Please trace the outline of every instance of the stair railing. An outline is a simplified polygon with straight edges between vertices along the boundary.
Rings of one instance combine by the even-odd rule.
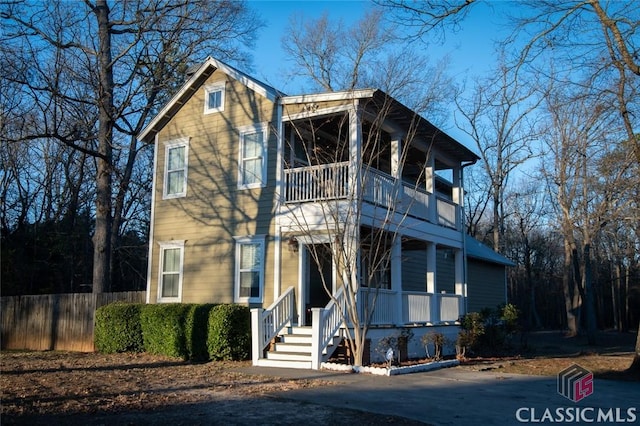
[[[323,308],[312,308],[312,347],[311,351],[312,359],[312,369],[319,369],[323,353],[339,330],[343,323],[343,313],[345,312],[346,300],[342,286],[334,295],[334,298]]]
[[[265,310],[257,308],[251,310],[252,344],[252,356],[253,364],[257,366],[257,360],[264,357],[263,351],[285,326],[292,323],[295,312],[294,287],[289,287],[284,293]]]

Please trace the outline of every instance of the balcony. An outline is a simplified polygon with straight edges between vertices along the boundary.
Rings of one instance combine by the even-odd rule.
[[[457,229],[459,210],[456,204],[442,196],[433,194],[413,184],[402,182],[388,174],[372,168],[368,168],[363,171],[362,182],[362,201],[387,209],[392,209],[396,213],[403,214],[431,222],[436,222],[442,226]],[[345,162],[293,168],[284,170],[284,203],[295,203],[318,202],[356,198],[360,198],[350,193],[349,182],[349,163]],[[431,206],[435,206],[434,211],[429,210]]]

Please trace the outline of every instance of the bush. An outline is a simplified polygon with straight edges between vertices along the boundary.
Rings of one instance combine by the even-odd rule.
[[[457,345],[463,353],[469,349],[476,353],[480,353],[484,355],[496,355],[508,349],[510,338],[517,330],[517,325],[519,312],[515,305],[509,304],[499,306],[495,309],[485,309],[480,312],[472,312],[462,317],[460,321],[462,330],[458,337]]]
[[[209,313],[207,347],[210,359],[215,360],[244,360],[249,359],[250,355],[251,340],[250,311],[248,307],[239,305],[224,304],[213,307]]]
[[[188,312],[185,323],[185,342],[188,359],[196,361],[205,361],[209,360],[209,354],[207,345],[208,335],[208,324],[210,312],[217,305],[211,304],[192,304]]]
[[[189,358],[189,352],[187,349],[186,322],[193,305],[181,304],[149,304],[144,306],[141,312],[141,324],[145,351],[152,354],[183,358],[185,360]]]
[[[96,309],[95,315],[94,338],[95,347],[98,352],[105,353],[130,352],[142,352],[144,348],[141,324],[141,310],[144,304],[136,304],[116,302]]]

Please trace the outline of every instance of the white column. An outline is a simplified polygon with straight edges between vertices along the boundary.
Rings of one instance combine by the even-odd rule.
[[[425,168],[425,190],[429,193],[428,214],[427,219],[434,224],[438,224],[437,211],[437,202],[435,194],[435,161],[433,155],[430,155],[428,159]]]
[[[428,242],[426,250],[427,273],[426,280],[426,289],[427,293],[436,293],[436,262],[437,258],[436,245],[435,243]]]
[[[464,269],[464,265],[465,259],[464,250],[460,249],[455,250],[454,258],[455,284],[455,294],[461,296],[459,305],[458,310],[459,315],[465,314],[465,301],[467,294],[466,282],[465,278]]]
[[[306,292],[307,270],[307,250],[306,245],[299,243],[298,258],[298,293],[297,297],[298,325],[303,326],[305,325],[306,303]]]
[[[456,229],[460,230],[462,225],[462,218],[463,196],[462,173],[462,169],[459,165],[453,168],[453,180],[452,197],[453,201],[456,205],[455,213],[456,217],[455,216]]]
[[[391,257],[390,261],[391,271],[391,289],[395,292],[394,317],[394,321],[396,325],[400,325],[404,324],[403,312],[402,293],[402,239],[400,234],[397,234],[393,242],[393,245],[391,249]]]
[[[440,297],[437,292],[436,277],[436,272],[437,252],[435,243],[427,242],[426,257],[427,266],[426,291],[431,294],[430,299],[430,318],[427,318],[428,322],[435,323],[440,321]]]
[[[403,151],[402,142],[402,135],[398,133],[392,135],[391,144],[390,161],[391,159],[391,175],[395,178],[401,180],[402,172],[402,149]]]

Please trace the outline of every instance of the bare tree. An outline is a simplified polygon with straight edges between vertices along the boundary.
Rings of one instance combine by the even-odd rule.
[[[510,175],[516,169],[535,156],[533,146],[538,136],[535,122],[532,113],[539,106],[541,97],[537,95],[538,88],[523,84],[516,73],[511,74],[506,67],[502,66],[496,76],[483,82],[477,82],[471,99],[465,100],[458,97],[456,102],[461,118],[457,123],[458,127],[470,136],[480,152],[485,172],[490,181],[489,192],[492,204],[493,249],[498,252],[504,252],[503,238],[505,230],[505,211],[504,200]]]
[[[377,88],[399,100],[418,113],[428,113],[433,122],[445,121],[449,101],[453,94],[453,82],[446,72],[447,60],[432,64],[427,56],[416,48],[405,44],[395,27],[384,22],[382,9],[371,9],[352,27],[347,27],[341,22],[333,22],[328,14],[316,19],[306,19],[302,16],[293,16],[282,42],[295,71],[292,75],[306,78],[312,82],[310,90],[335,91],[362,88]]]
[[[554,158],[555,170],[550,176],[550,181],[557,198],[561,226],[565,242],[565,274],[564,281],[568,323],[570,334],[575,335],[578,330],[579,309],[583,302],[586,309],[587,329],[590,343],[595,344],[595,303],[591,269],[592,256],[591,248],[609,219],[619,217],[619,211],[622,206],[615,202],[633,163],[627,160],[609,173],[600,173],[606,169],[601,167],[602,159],[620,144],[617,138],[621,133],[621,128],[616,128],[615,109],[606,107],[611,104],[606,96],[593,98],[579,94],[556,93],[548,98],[548,108],[552,123],[547,139],[547,145]]]
[[[403,45],[394,28],[384,23],[381,10],[373,9],[351,28],[331,21],[327,14],[315,20],[293,19],[283,41],[284,47],[295,64],[299,75],[311,79],[314,89],[326,91],[351,91],[366,87],[381,89],[385,94],[383,99],[376,99],[369,105],[361,105],[362,111],[340,116],[292,123],[292,132],[301,140],[309,141],[305,151],[305,164],[314,165],[339,164],[349,160],[350,121],[363,123],[360,161],[349,165],[349,176],[360,176],[359,181],[350,182],[347,200],[320,203],[321,227],[302,216],[295,225],[298,234],[312,241],[320,235],[332,236],[329,244],[309,244],[310,255],[320,269],[329,251],[343,289],[344,302],[336,301],[331,284],[322,276],[325,292],[337,303],[344,303],[344,319],[353,334],[348,337],[357,365],[361,364],[367,335],[380,290],[390,284],[390,263],[399,242],[401,228],[410,206],[391,203],[377,208],[382,220],[373,226],[362,226],[362,206],[364,198],[360,188],[367,187],[367,179],[375,179],[368,169],[384,170],[391,175],[393,167],[398,174],[403,167],[415,169],[413,181],[416,188],[425,182],[424,171],[432,140],[423,140],[421,152],[412,147],[422,112],[444,118],[445,103],[452,91],[451,81],[446,75],[444,62],[430,67],[427,57]],[[389,155],[391,143],[385,124],[393,115],[391,98],[397,99],[416,113],[405,119],[410,122],[402,137],[402,146],[395,165],[391,164]],[[323,145],[317,141],[326,139],[325,125],[338,130],[337,136],[332,136],[330,143]],[[399,199],[401,186],[399,178],[388,198]],[[336,174],[335,180],[345,178],[340,174]]]
[[[167,98],[167,92],[182,82],[187,66],[212,54],[225,58],[236,58],[242,45],[251,43],[260,22],[242,2],[172,1],[140,0],[110,3],[106,0],[49,3],[22,1],[3,3],[0,13],[5,24],[2,40],[7,67],[3,67],[3,79],[22,85],[24,93],[32,94],[29,100],[39,115],[16,141],[48,139],[64,144],[89,156],[95,161],[95,208],[93,292],[109,291],[113,251],[122,230],[127,204],[137,202],[130,194],[131,182],[139,152],[146,148],[137,144],[136,135]],[[23,121],[21,116],[13,116],[13,120]]]

